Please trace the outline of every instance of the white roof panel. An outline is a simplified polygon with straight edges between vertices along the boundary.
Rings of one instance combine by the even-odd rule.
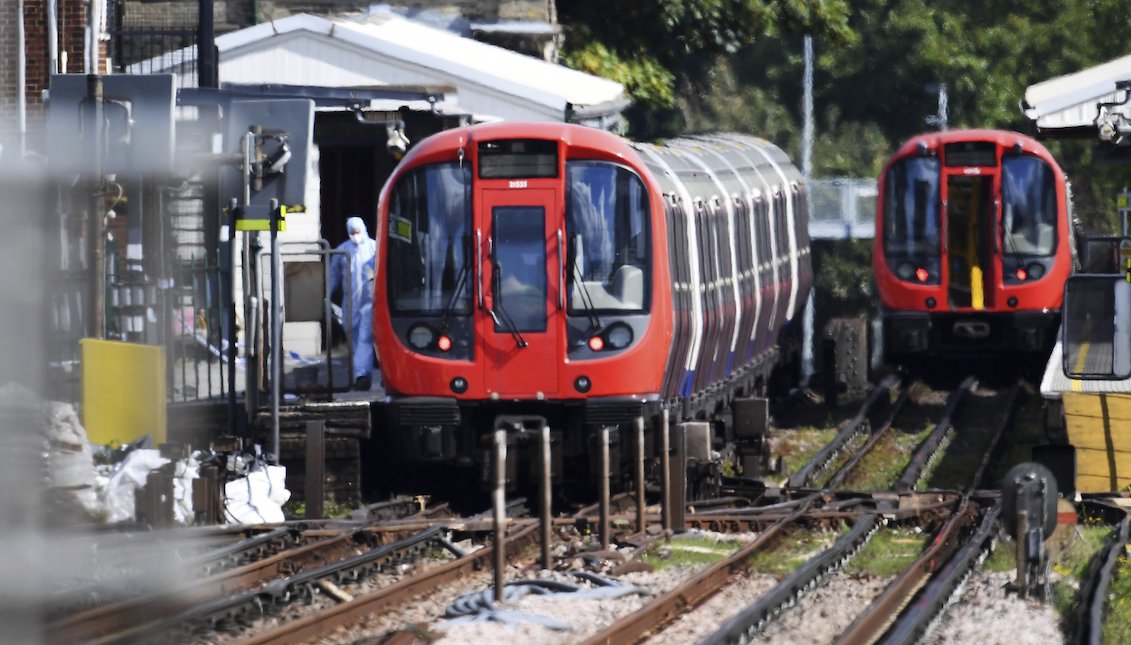
[[[368,15],[329,19],[306,14],[298,14],[220,36],[215,40],[220,53],[221,80],[248,82],[250,73],[256,81],[335,86],[386,84],[447,84],[458,87],[462,108],[478,113],[500,114],[497,105],[482,110],[468,98],[472,95],[490,95],[494,100],[528,105],[524,112],[563,120],[570,109],[615,115],[628,104],[622,84],[408,20],[385,10]],[[165,55],[168,61],[184,62],[186,55],[196,56],[190,47],[174,56]],[[152,72],[155,59],[142,64]]]
[[[1117,103],[1127,100],[1128,92],[1116,85],[1124,81],[1131,81],[1131,54],[1075,73],[1057,77],[1031,85],[1024,91],[1024,114],[1035,122],[1040,130],[1068,128],[1093,127],[1099,114],[1097,104],[1102,103]]]

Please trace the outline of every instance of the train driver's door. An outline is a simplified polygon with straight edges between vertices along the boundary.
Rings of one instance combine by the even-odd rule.
[[[478,321],[480,337],[484,339],[483,376],[488,393],[502,397],[556,398],[558,391],[558,367],[563,360],[558,319],[562,256],[559,236],[562,214],[561,200],[556,190],[518,187],[510,189],[483,189],[480,194],[480,206],[487,239],[481,269],[484,276],[484,302]]]

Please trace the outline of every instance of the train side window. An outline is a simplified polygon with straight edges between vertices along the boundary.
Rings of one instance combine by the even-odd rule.
[[[783,261],[788,260],[787,226],[786,197],[784,191],[780,190],[774,190],[774,200],[775,204],[774,213],[774,222],[775,226],[774,233],[777,258]]]
[[[765,264],[771,260],[770,251],[770,246],[768,236],[768,206],[766,201],[760,196],[756,198],[755,207],[755,232],[757,239],[759,264]]]

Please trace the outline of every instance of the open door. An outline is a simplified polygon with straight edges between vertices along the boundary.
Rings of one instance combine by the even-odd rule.
[[[994,269],[993,257],[995,206],[992,196],[994,176],[990,174],[968,175],[947,176],[947,250],[949,275],[948,288],[948,306],[952,309],[972,309],[979,311],[991,305],[994,292],[992,285]]]

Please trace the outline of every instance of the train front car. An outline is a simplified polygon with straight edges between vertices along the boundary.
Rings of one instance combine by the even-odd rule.
[[[1050,349],[1055,339],[1064,282],[1072,269],[1074,257],[1070,226],[1068,186],[1063,172],[1044,146],[1019,133],[990,130],[958,130],[918,135],[907,141],[888,162],[880,175],[873,263],[882,309],[884,351],[889,361],[903,363],[930,356],[972,356],[995,352],[1039,356]]]
[[[799,174],[780,150],[761,139],[731,135],[679,139],[662,146],[632,144],[614,135],[581,126],[549,123],[513,123],[470,127],[441,133],[419,143],[395,171],[380,200],[378,230],[380,238],[374,329],[389,401],[379,443],[388,442],[389,463],[420,470],[428,464],[481,476],[488,472],[488,446],[495,429],[507,430],[510,482],[530,481],[538,471],[538,432],[545,423],[552,432],[555,479],[582,489],[594,485],[600,430],[610,428],[612,479],[617,488],[634,457],[636,424],[644,422],[649,439],[657,437],[666,410],[671,423],[699,419],[722,427],[732,399],[762,391],[784,356],[797,357],[797,345],[782,353],[781,338],[800,338],[793,323],[803,307],[811,281],[804,186]],[[699,454],[709,456],[717,442],[700,433]]]
[[[478,125],[439,133],[417,145],[394,172],[380,199],[378,228],[381,248],[377,273],[374,331],[389,400],[384,435],[399,462],[483,471],[492,429],[507,428],[512,463],[524,463],[524,451],[535,447],[542,420],[552,429],[556,476],[588,471],[595,449],[588,428],[627,425],[658,404],[665,364],[672,339],[672,318],[662,198],[635,151],[621,138],[592,128],[548,123]],[[613,459],[617,458],[618,437],[614,435]]]

